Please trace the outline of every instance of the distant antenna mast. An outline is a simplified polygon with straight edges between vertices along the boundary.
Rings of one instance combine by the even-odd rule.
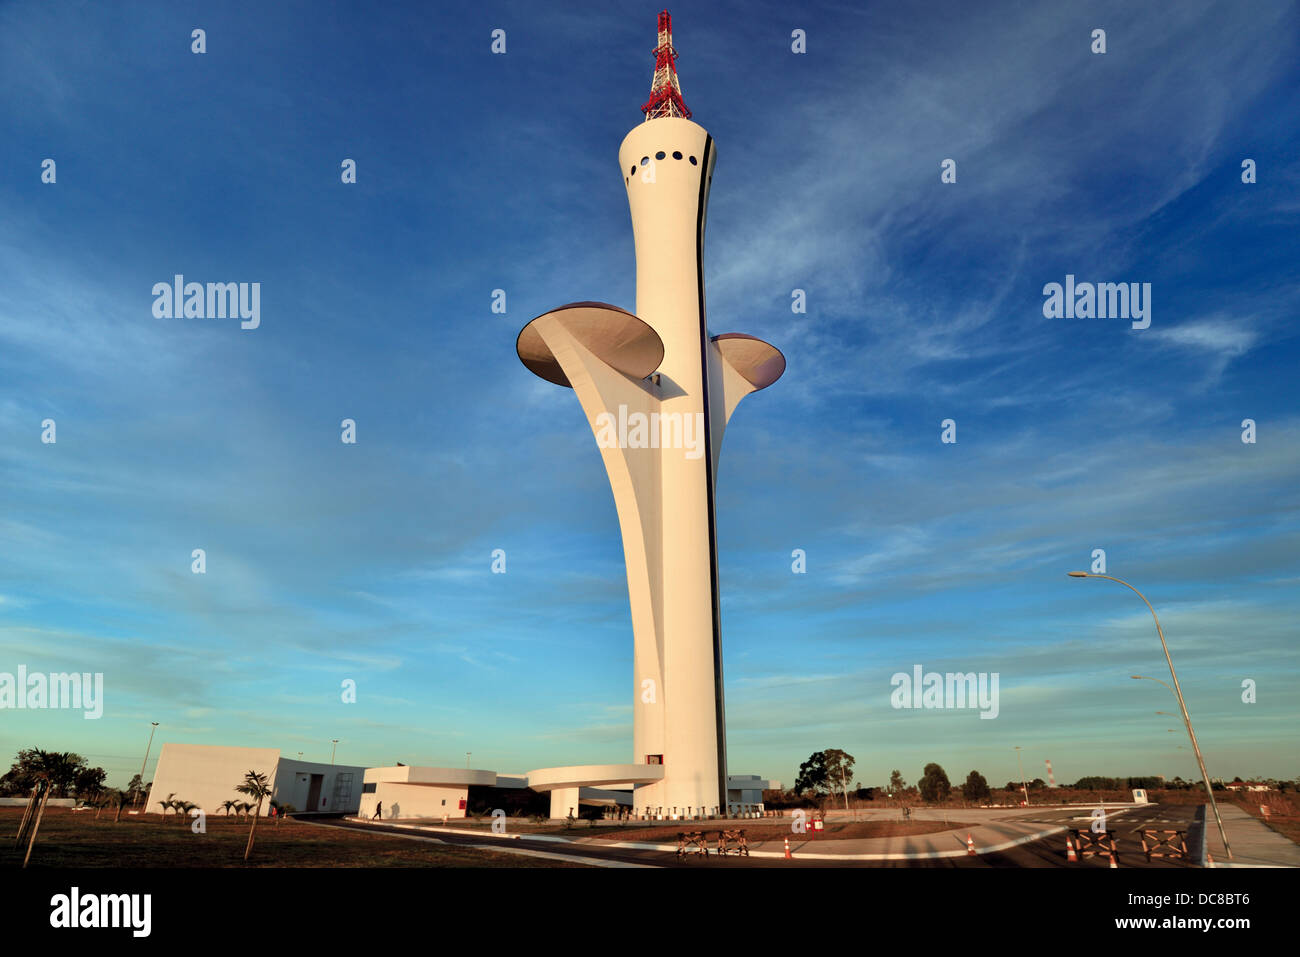
[[[658,45],[655,50],[656,62],[650,98],[641,108],[647,120],[664,117],[690,118],[692,114],[683,101],[675,65],[677,54],[672,44],[671,15],[665,10],[658,14]]]

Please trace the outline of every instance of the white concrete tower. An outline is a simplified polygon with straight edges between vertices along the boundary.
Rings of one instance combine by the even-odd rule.
[[[718,456],[725,426],[742,396],[773,383],[784,372],[785,360],[773,346],[742,333],[711,337],[707,330],[702,256],[708,197],[716,153],[709,132],[690,120],[677,83],[670,17],[660,15],[655,78],[644,121],[626,136],[618,153],[632,217],[637,271],[636,315],[606,304],[586,302],[560,307],[533,320],[520,334],[516,348],[524,365],[543,378],[574,388],[600,446],[617,507],[624,547],[634,636],[634,763],[663,763],[662,776],[635,782],[634,807],[637,814],[681,818],[727,813],[727,774],[714,497]]]

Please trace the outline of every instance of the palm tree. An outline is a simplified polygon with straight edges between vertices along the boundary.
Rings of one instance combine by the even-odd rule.
[[[167,810],[174,808],[176,802],[173,800],[174,796],[174,792],[170,792],[167,798],[157,802],[163,809],[161,815],[164,819]]]
[[[115,788],[108,788],[95,794],[95,799],[93,803],[96,809],[95,819],[98,820],[103,810],[116,806],[120,807],[123,792]]]
[[[47,752],[40,749],[34,749],[35,753],[32,769],[39,775],[48,778],[52,789],[51,794],[57,794],[61,797],[74,787],[77,770],[82,759],[73,753],[63,752]]]
[[[120,789],[111,789],[110,794],[110,802],[116,806],[116,810],[114,820],[114,824],[119,823],[124,806],[130,801],[130,796],[128,792]]]
[[[174,802],[176,809],[181,821],[183,822],[189,819],[190,812],[198,807],[196,803],[183,800]]]
[[[220,804],[220,806],[225,816],[228,817],[231,810],[238,808],[239,802],[229,799]]]
[[[246,774],[244,782],[234,789],[238,792],[256,798],[256,809],[253,814],[253,818],[248,841],[244,857],[246,863],[254,844],[255,830],[263,800],[273,793],[266,774],[249,770]]]
[[[238,807],[239,817],[243,819],[247,818],[248,813],[253,807],[252,803],[240,802],[237,807]]]

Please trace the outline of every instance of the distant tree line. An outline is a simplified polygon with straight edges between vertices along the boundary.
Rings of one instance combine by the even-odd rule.
[[[82,756],[69,752],[49,752],[36,748],[19,750],[10,770],[0,777],[0,796],[28,796],[38,780],[45,779],[50,781],[51,797],[58,798],[72,797],[91,800],[105,789],[106,771],[102,768],[89,766]]]
[[[1098,790],[1146,789],[1151,790],[1163,788],[1164,783],[1160,777],[1148,776],[1128,777],[1124,778],[1114,777],[1088,776],[1079,779],[1071,786],[1077,789]]]
[[[71,752],[57,752],[34,748],[19,750],[11,767],[0,779],[0,797],[27,797],[39,780],[49,780],[52,798],[73,798],[87,805],[102,807],[140,804],[148,793],[151,784],[144,783],[139,774],[133,776],[126,790],[108,787],[105,783],[107,774],[103,768],[90,766],[82,756]]]
[[[801,765],[793,788],[788,791],[764,791],[764,804],[771,808],[815,808],[836,806],[831,802],[847,795],[862,801],[873,801],[881,798],[897,802],[923,801],[927,803],[943,803],[954,795],[972,803],[990,803],[994,792],[984,775],[977,770],[971,770],[962,784],[954,787],[942,766],[933,762],[926,764],[916,785],[909,785],[898,768],[892,771],[886,787],[863,787],[860,782],[850,786],[853,777],[854,757],[841,750],[831,749],[814,753]],[[1204,785],[1177,777],[1167,781],[1159,776],[1122,777],[1086,776],[1062,788],[1094,791],[1182,789],[1195,789]],[[1253,778],[1283,791],[1300,791],[1300,779],[1293,781]],[[1035,778],[1023,784],[1031,792],[1049,789],[1043,778]],[[1003,790],[1014,792],[1022,791],[1021,781],[1008,781]],[[1216,790],[1224,790],[1225,784],[1215,780],[1211,786]]]

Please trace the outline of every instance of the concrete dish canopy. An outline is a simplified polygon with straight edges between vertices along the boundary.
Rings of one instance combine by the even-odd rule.
[[[519,334],[516,347],[520,359],[529,370],[547,381],[569,388],[571,384],[538,328],[550,322],[557,322],[579,343],[594,355],[618,371],[634,379],[644,379],[659,367],[664,358],[664,345],[658,334],[646,323],[631,313],[609,304],[596,302],[578,302],[562,306],[532,320]]]

